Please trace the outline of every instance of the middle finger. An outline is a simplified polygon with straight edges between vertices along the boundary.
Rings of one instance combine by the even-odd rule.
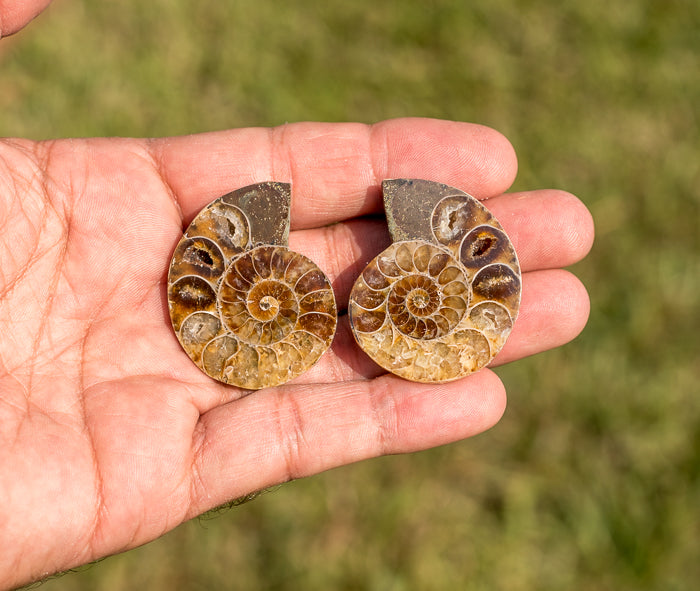
[[[585,256],[592,245],[593,225],[590,213],[576,197],[566,192],[554,190],[541,190],[528,192],[505,194],[483,202],[499,221],[510,238],[517,253],[522,272],[556,268],[571,265]],[[386,248],[391,242],[385,218],[359,218],[321,228],[293,232],[290,236],[290,248],[309,257],[327,274],[332,284],[340,310],[345,310],[353,283],[368,262]]]

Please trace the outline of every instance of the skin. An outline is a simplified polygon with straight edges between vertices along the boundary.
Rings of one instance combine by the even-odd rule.
[[[390,243],[384,220],[365,216],[382,213],[379,186],[383,178],[414,177],[445,182],[485,200],[512,239],[524,273],[521,311],[512,334],[495,363],[505,363],[564,344],[581,332],[589,313],[588,295],[578,279],[560,268],[582,259],[592,245],[594,224],[578,198],[552,189],[504,195],[516,175],[516,159],[509,141],[493,130],[472,124],[423,119],[397,119],[371,125],[302,123],[271,129],[242,129],[170,139],[96,139],[41,142],[0,140],[0,556],[0,588],[10,588],[153,540],[186,520],[234,498],[279,483],[378,455],[416,451],[470,437],[493,426],[505,410],[504,386],[489,368],[452,384],[418,385],[384,373],[355,345],[343,314],[333,346],[313,369],[288,384],[250,394],[215,382],[198,370],[181,349],[170,326],[166,298],[166,274],[172,251],[184,228],[204,205],[232,189],[268,179],[293,184],[291,248],[313,259],[331,278],[340,310],[344,312],[352,283],[367,261]],[[0,2],[2,35],[16,31],[47,2]]]

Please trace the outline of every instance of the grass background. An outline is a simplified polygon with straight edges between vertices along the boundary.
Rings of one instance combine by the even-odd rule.
[[[574,268],[592,293],[592,316],[586,331],[571,345],[499,369],[509,391],[509,408],[499,426],[476,438],[419,454],[373,460],[289,484],[218,517],[189,522],[154,543],[44,584],[46,591],[148,589],[531,590],[687,590],[700,581],[700,305],[700,156],[698,148],[700,89],[700,4],[692,0],[595,0],[567,3],[543,0],[410,1],[398,0],[301,2],[194,0],[59,0],[24,32],[0,43],[0,135],[37,138],[97,135],[159,136],[301,120],[372,120],[413,114],[490,124],[510,137],[521,157],[516,189],[560,187],[578,194],[594,213],[598,237],[591,256]]]

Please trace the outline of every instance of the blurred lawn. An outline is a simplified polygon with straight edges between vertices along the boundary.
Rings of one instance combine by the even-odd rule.
[[[499,370],[509,390],[509,409],[499,426],[477,438],[420,454],[371,461],[290,484],[217,518],[189,522],[152,544],[47,583],[46,591],[69,589],[406,590],[687,590],[700,581],[700,305],[700,151],[698,147],[700,91],[700,2],[597,0],[567,4],[543,0],[293,2],[188,0],[118,1],[60,0],[25,31],[0,43],[0,134],[37,138],[94,135],[158,136],[300,120],[375,120],[409,114],[482,122],[506,133],[519,151],[521,166],[516,188],[561,187],[580,195],[595,215],[598,239],[590,257],[574,269],[591,290],[592,314],[588,329],[573,344]]]

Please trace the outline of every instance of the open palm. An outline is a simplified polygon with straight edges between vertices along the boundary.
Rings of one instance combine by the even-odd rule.
[[[502,363],[564,343],[580,332],[588,313],[587,293],[571,274],[554,268],[575,262],[586,254],[592,239],[591,217],[576,198],[553,190],[501,196],[515,176],[516,164],[510,144],[494,131],[473,125],[407,118],[369,127],[357,124],[295,124],[272,130],[250,129],[163,140],[68,140],[45,143],[0,141],[0,331],[0,583],[17,584],[147,542],[207,509],[258,489],[371,456],[422,449],[473,435],[493,425],[502,415],[506,398],[498,378],[488,369],[449,385],[414,384],[384,373],[354,345],[345,316],[341,316],[335,342],[316,367],[287,385],[250,394],[210,380],[192,363],[177,342],[168,317],[165,280],[171,253],[184,228],[200,208],[223,193],[256,182],[271,180],[292,182],[292,229],[290,247],[314,260],[331,278],[341,312],[345,309],[351,284],[366,263],[389,243],[385,221],[367,215],[382,212],[379,187],[383,178],[411,176],[449,183],[484,199],[510,235],[524,268],[522,311],[510,340],[496,361]]]

